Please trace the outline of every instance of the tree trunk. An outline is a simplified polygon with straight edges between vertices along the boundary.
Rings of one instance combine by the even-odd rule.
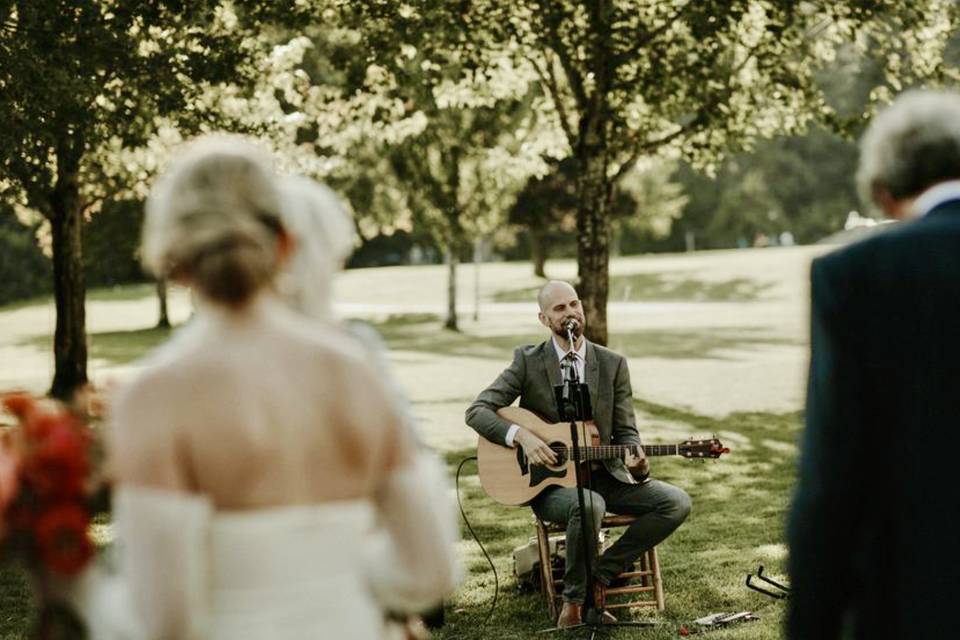
[[[50,199],[56,324],[54,342],[55,371],[50,394],[57,398],[68,400],[77,389],[87,382],[87,350],[85,326],[85,285],[82,261],[82,216],[78,185],[79,160],[82,152],[82,143],[71,136],[65,136],[57,149],[58,177]]]
[[[610,160],[608,147],[609,105],[616,67],[610,50],[613,18],[613,3],[608,0],[595,0],[587,5],[588,28],[592,35],[588,59],[595,86],[588,92],[583,92],[578,99],[580,116],[576,141],[573,152],[576,159],[579,293],[586,318],[585,334],[589,340],[601,345],[607,345],[608,336],[606,312],[609,286],[610,214],[612,199],[612,184],[607,172]]]
[[[159,316],[157,328],[170,328],[171,325],[169,321],[167,299],[167,281],[163,278],[157,279],[156,288],[159,305]]]
[[[612,189],[607,173],[606,143],[602,113],[598,112],[582,125],[581,143],[577,150],[578,168],[577,187],[578,209],[577,213],[579,293],[586,316],[586,336],[590,341],[606,346],[608,337],[606,313],[609,283],[609,249],[610,233],[609,212]]]
[[[447,218],[446,248],[448,269],[448,310],[445,328],[454,331],[459,331],[456,305],[457,299],[457,267],[459,260],[459,251],[464,245],[464,234],[462,226],[459,193],[459,166],[460,148],[455,146],[449,150],[448,162],[449,172],[446,187],[446,199],[445,214]]]
[[[547,256],[547,244],[546,233],[543,229],[532,226],[530,228],[531,256],[534,269],[534,275],[542,278],[546,278],[545,271],[545,263]]]
[[[446,260],[448,267],[448,293],[447,318],[444,325],[447,330],[459,331],[456,304],[456,291],[457,265],[459,261],[459,257],[454,242],[450,241],[446,249]]]

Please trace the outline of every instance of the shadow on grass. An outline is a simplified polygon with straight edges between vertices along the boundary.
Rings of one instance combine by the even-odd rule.
[[[138,284],[122,285],[92,289],[87,294],[86,299],[90,301],[128,301],[157,296],[155,283],[140,283]]]
[[[142,357],[151,350],[163,343],[170,337],[172,330],[168,328],[152,328],[126,331],[93,333],[88,335],[88,354],[91,359],[102,359],[111,364],[126,364]],[[45,350],[52,350],[52,338],[48,336],[38,336],[27,339],[19,344]]]
[[[700,302],[747,302],[761,300],[763,294],[772,287],[773,283],[744,278],[736,278],[720,282],[702,280],[685,277],[682,272],[667,273],[639,273],[610,276],[609,302],[671,301]],[[535,302],[540,286],[498,292],[493,299],[497,302]]]
[[[428,314],[394,316],[373,325],[379,332],[391,350],[421,351],[449,356],[484,358],[503,360],[505,365],[511,360],[514,349],[520,345],[537,344],[548,338],[545,332],[498,336],[482,336],[444,330],[439,316]],[[787,345],[796,343],[790,340],[769,335],[766,329],[746,326],[733,328],[700,330],[642,330],[611,334],[609,348],[629,357],[657,357],[671,359],[731,359],[725,352],[736,349],[747,349],[762,345]]]
[[[667,603],[666,612],[623,613],[625,618],[658,619],[660,625],[624,636],[666,640],[677,637],[679,627],[711,612],[752,610],[759,613],[761,621],[710,634],[720,638],[755,640],[781,637],[783,604],[770,601],[744,587],[745,576],[763,563],[770,575],[785,576],[783,524],[793,482],[795,455],[792,448],[800,425],[800,414],[737,413],[719,420],[640,400],[635,405],[649,417],[688,425],[692,435],[718,434],[732,452],[715,462],[686,461],[680,458],[657,458],[653,463],[654,476],[682,487],[693,497],[694,510],[686,523],[658,547]],[[500,584],[500,598],[487,627],[480,628],[492,602],[494,583],[490,568],[466,527],[462,527],[462,549],[468,571],[467,579],[447,603],[447,625],[436,633],[435,638],[500,639],[533,637],[534,632],[552,625],[540,593],[522,593],[513,574],[512,549],[527,543],[534,534],[530,509],[498,505],[488,498],[480,486],[474,461],[465,463],[459,489],[466,514],[497,567]],[[445,454],[452,476],[461,460],[476,452],[470,449]],[[665,441],[654,433],[643,433],[649,442]]]
[[[140,284],[120,285],[109,287],[103,287],[91,289],[86,292],[85,299],[89,301],[133,301],[156,295],[156,285],[149,283],[138,283]],[[0,305],[0,312],[6,312],[34,306],[53,304],[54,299],[52,294],[45,294]]]
[[[546,332],[497,336],[483,336],[445,330],[439,316],[432,314],[406,314],[391,316],[383,321],[372,324],[391,350],[416,351],[448,356],[483,358],[501,360],[508,364],[517,346],[538,344],[547,338]],[[611,334],[609,348],[629,357],[656,357],[670,359],[732,359],[728,351],[762,346],[798,344],[792,340],[771,336],[764,328],[746,326],[730,328],[702,330],[643,330]],[[139,358],[171,337],[171,329],[151,328],[126,331],[93,333],[89,335],[89,354],[91,358],[104,360],[111,364],[126,364]],[[36,336],[18,343],[44,350],[52,349],[52,337]]]

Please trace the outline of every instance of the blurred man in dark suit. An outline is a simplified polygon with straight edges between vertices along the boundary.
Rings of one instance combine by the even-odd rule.
[[[960,574],[954,525],[960,518],[960,486],[955,469],[953,439],[960,429],[960,94],[921,91],[904,94],[874,120],[862,139],[858,185],[862,195],[902,224],[814,261],[812,268],[811,355],[805,429],[802,437],[799,479],[788,523],[792,592],[787,623],[787,638],[826,640],[845,636],[859,639],[956,637]]]

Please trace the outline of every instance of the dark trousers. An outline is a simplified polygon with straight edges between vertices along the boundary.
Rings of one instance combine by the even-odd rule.
[[[690,497],[683,489],[657,480],[650,480],[643,484],[626,484],[614,478],[602,466],[591,472],[592,490],[585,490],[584,499],[586,510],[593,523],[593,530],[597,532],[605,512],[637,517],[616,542],[597,559],[596,537],[590,542],[595,578],[607,585],[618,574],[628,569],[643,552],[653,547],[670,535],[686,519],[691,507]],[[584,603],[586,589],[586,578],[581,539],[581,517],[576,488],[553,487],[546,490],[530,504],[540,520],[566,525],[566,565],[562,598],[567,602]]]

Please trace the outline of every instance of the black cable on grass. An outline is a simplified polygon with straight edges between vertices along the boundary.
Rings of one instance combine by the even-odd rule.
[[[465,463],[472,460],[477,460],[476,455],[462,460],[459,465],[456,474],[456,486],[457,500],[461,516],[469,531],[477,543],[490,566],[494,576],[495,588],[493,599],[489,611],[481,624],[476,630],[478,634],[483,630],[495,611],[499,592],[499,580],[495,565],[474,531],[465,514],[461,500],[460,491],[460,477],[462,469]]]

